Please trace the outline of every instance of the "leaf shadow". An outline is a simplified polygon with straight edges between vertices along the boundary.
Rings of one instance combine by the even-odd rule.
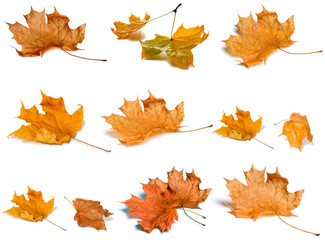
[[[144,39],[145,37],[145,35],[142,30],[138,30],[138,31],[131,33],[130,33],[126,39],[130,41],[139,41]]]
[[[109,216],[110,217],[107,217],[103,219],[105,223],[105,224],[109,222],[113,221],[113,217]]]

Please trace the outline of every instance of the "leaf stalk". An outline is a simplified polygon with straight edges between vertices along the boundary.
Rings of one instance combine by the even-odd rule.
[[[206,225],[196,220],[189,216],[183,206],[184,205],[181,206],[186,216],[188,217],[195,222],[203,226],[204,226]],[[193,213],[195,212],[189,211]],[[200,216],[204,217],[201,215],[200,215]]]
[[[69,55],[71,55],[71,56],[87,60],[100,61],[104,61],[104,62],[108,60],[104,59],[96,59],[83,57],[72,54],[61,47],[62,50]]]
[[[53,225],[65,231],[68,229],[65,229],[54,223],[46,218],[44,219]]]
[[[275,148],[261,141],[254,137],[252,138],[259,142],[268,147],[272,149],[273,149]]]
[[[111,150],[109,150],[99,147],[95,145],[93,145],[81,140],[74,137],[72,139],[76,140],[77,141],[92,147],[102,150],[106,152],[111,152]]]
[[[307,233],[312,234],[316,236],[320,236],[320,234],[318,233],[316,233],[304,230],[294,226],[290,224],[285,221],[275,212],[276,216],[284,223],[293,228],[301,231]]]
[[[320,53],[324,50],[315,51],[311,52],[299,53],[295,53],[289,52],[279,47],[280,50],[286,53],[296,55],[304,55],[309,54]]]
[[[192,132],[196,131],[201,130],[212,127],[213,126],[211,123],[211,125],[203,127],[196,129],[189,130],[183,131],[179,131],[179,133],[183,133]]]

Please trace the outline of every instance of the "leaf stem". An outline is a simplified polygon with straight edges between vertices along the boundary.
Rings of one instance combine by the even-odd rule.
[[[285,221],[275,212],[276,216],[283,222],[289,226],[293,228],[307,233],[312,234],[316,236],[320,236],[320,234],[318,233],[316,233],[304,230],[294,226],[290,224]]]
[[[183,133],[192,132],[204,129],[212,127],[213,126],[211,123],[211,125],[203,127],[196,129],[189,130],[183,131],[179,131],[179,133]]]
[[[72,202],[67,198],[64,196],[65,199],[74,207]]]
[[[275,148],[261,141],[254,137],[252,138],[259,142],[272,149],[273,149]]]
[[[273,124],[276,125],[277,125],[284,121],[290,121],[286,119],[284,119],[276,123]]]
[[[46,218],[45,219],[45,220],[57,227],[65,231],[67,230],[63,228],[54,223]]]
[[[317,53],[321,53],[323,50],[316,51],[303,53],[295,53],[289,52],[279,47],[280,50],[286,53],[296,55],[301,55],[310,54]]]
[[[184,205],[181,206],[186,216],[188,217],[195,222],[203,226],[204,226],[206,225],[196,220],[189,216],[183,206]]]
[[[177,10],[182,4],[181,3],[173,10],[158,17],[148,20],[147,23],[155,20],[165,16],[176,11],[177,11]]]
[[[188,209],[185,210],[188,212],[190,212],[199,216],[203,218],[204,219],[206,219],[206,217],[202,215]]]
[[[177,12],[177,10],[182,4],[181,3],[171,12],[174,12],[174,16],[173,23],[171,31],[171,37],[170,37],[172,41],[172,39],[173,31],[175,23],[176,16]]]
[[[82,143],[90,146],[104,151],[107,152],[111,152],[111,150],[109,150],[96,146],[83,141],[74,137],[73,138],[73,139]]]
[[[62,50],[69,55],[71,55],[71,56],[87,60],[100,61],[108,61],[105,59],[96,59],[83,57],[72,54],[61,47]]]

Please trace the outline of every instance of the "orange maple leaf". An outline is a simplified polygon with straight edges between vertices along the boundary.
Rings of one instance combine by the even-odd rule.
[[[268,215],[287,216],[295,216],[290,212],[298,206],[299,206],[304,190],[297,191],[294,193],[289,193],[287,190],[288,180],[280,175],[277,168],[274,174],[267,173],[267,179],[265,183],[265,170],[259,171],[252,166],[251,170],[244,172],[247,183],[247,186],[236,179],[232,180],[226,180],[228,185],[226,185],[230,192],[229,196],[236,203],[236,207],[232,209],[232,213],[239,218],[251,218],[255,220],[259,217]]]
[[[99,201],[87,200],[79,198],[77,198],[73,201],[73,205],[77,212],[74,217],[74,218],[77,222],[80,227],[84,227],[88,226],[93,227],[98,230],[106,230],[105,221],[104,223],[103,216],[107,217],[113,214],[114,213],[110,213],[107,209],[104,209],[101,205]]]
[[[129,35],[130,34],[135,32],[139,30],[146,25],[150,18],[150,17],[146,12],[146,14],[143,20],[140,19],[140,17],[136,17],[135,15],[131,14],[129,18],[129,24],[118,21],[119,22],[114,22],[115,29],[111,27],[111,31],[119,38],[117,39],[124,39],[128,37]]]
[[[173,65],[182,68],[188,68],[191,64],[193,67],[193,55],[190,49],[192,49],[207,39],[209,34],[204,32],[204,25],[191,28],[184,28],[182,24],[171,37],[171,38],[164,36],[156,34],[155,39],[140,42],[142,46],[142,58],[152,59],[159,54],[165,52]]]
[[[133,215],[143,219],[138,221],[145,231],[151,232],[155,228],[165,231],[171,228],[174,220],[178,220],[177,208],[199,208],[198,204],[206,200],[211,190],[211,189],[200,190],[199,185],[202,181],[193,173],[186,173],[186,180],[183,179],[183,171],[176,171],[174,167],[171,172],[168,172],[168,183],[166,183],[157,178],[155,179],[150,179],[148,184],[143,184],[143,189],[146,195],[146,200],[133,195],[129,200],[123,202],[130,210],[129,215]]]
[[[61,144],[67,142],[76,135],[76,131],[80,130],[82,125],[83,119],[83,110],[82,105],[71,115],[66,111],[63,98],[53,98],[44,94],[45,93],[41,92],[43,99],[41,103],[42,108],[45,114],[40,114],[38,110],[35,106],[29,109],[25,109],[23,102],[18,118],[24,120],[30,124],[26,126],[22,125],[18,130],[10,134],[9,136],[13,135],[26,140],[30,140],[40,142],[51,144]]]
[[[224,41],[234,55],[241,57],[243,60],[242,64],[248,67],[258,64],[263,61],[266,62],[266,60],[271,53],[280,48],[287,47],[295,43],[290,38],[295,29],[294,24],[294,18],[292,15],[285,23],[280,23],[277,18],[278,17],[276,13],[267,11],[263,6],[263,11],[257,15],[258,20],[256,24],[251,13],[248,18],[243,18],[239,16],[239,21],[236,26],[240,32],[240,36],[232,36],[227,40]]]
[[[62,15],[54,8],[54,14],[46,14],[44,9],[42,12],[34,11],[32,7],[30,13],[24,16],[29,27],[28,28],[17,22],[13,24],[7,23],[9,26],[9,30],[14,34],[14,38],[22,47],[22,51],[16,50],[20,56],[29,57],[43,55],[48,50],[52,48],[59,48],[65,51],[74,51],[79,50],[76,45],[84,40],[86,23],[75,29],[70,29],[68,23],[70,21],[68,17]],[[46,23],[45,15],[48,18]]]
[[[222,122],[229,126],[224,127],[224,126],[213,132],[216,132],[224,136],[232,138],[238,140],[242,140],[244,141],[249,140],[252,138],[260,131],[262,123],[262,119],[261,117],[257,120],[255,122],[251,120],[250,112],[248,111],[243,111],[236,107],[237,111],[236,110],[236,115],[238,120],[235,120],[232,114],[228,116],[226,116],[224,112],[221,122]]]
[[[310,129],[308,121],[306,116],[303,116],[298,113],[292,113],[290,116],[290,120],[285,122],[283,128],[282,134],[280,135],[286,135],[291,147],[297,147],[301,152],[302,143],[303,139],[307,137],[308,141],[312,142],[313,138],[313,136]]]
[[[141,107],[138,99],[134,101],[130,101],[124,100],[124,105],[119,108],[126,116],[122,116],[113,114],[108,117],[104,116],[107,122],[112,125],[112,128],[122,137],[118,140],[123,143],[138,143],[148,138],[153,132],[170,131],[175,131],[180,128],[179,124],[181,123],[184,117],[184,113],[183,102],[177,105],[174,110],[167,110],[165,100],[161,98],[155,98],[149,91],[149,98],[145,100],[141,100],[144,106],[144,111]]]
[[[17,207],[13,207],[5,212],[15,217],[34,222],[41,221],[45,218],[52,212],[54,204],[54,198],[53,198],[47,202],[46,203],[43,199],[42,192],[40,191],[35,191],[28,187],[28,193],[27,193],[29,200],[27,200],[23,194],[19,196],[17,196],[15,191],[15,193],[13,198],[11,201],[17,205],[19,206]]]

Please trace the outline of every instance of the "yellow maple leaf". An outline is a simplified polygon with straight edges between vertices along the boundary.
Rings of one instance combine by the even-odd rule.
[[[17,205],[19,206],[17,207],[13,207],[5,212],[15,217],[34,222],[41,221],[45,218],[52,212],[54,204],[54,198],[53,198],[47,202],[46,203],[43,199],[42,192],[40,191],[35,191],[28,187],[28,193],[27,193],[29,200],[27,200],[23,194],[19,196],[17,196],[15,191],[15,193],[13,198],[11,201]]]
[[[9,136],[13,135],[23,139],[36,141],[51,144],[61,144],[65,142],[69,142],[71,138],[73,138],[78,130],[80,130],[82,125],[83,119],[83,110],[82,105],[71,115],[66,111],[63,98],[53,98],[44,94],[45,93],[41,92],[43,98],[41,104],[43,110],[46,114],[40,114],[38,110],[34,105],[31,109],[26,109],[22,103],[22,106],[18,118],[24,120],[30,124],[26,126],[22,125],[18,130],[10,134]]]
[[[251,120],[250,112],[248,111],[243,111],[236,107],[237,111],[236,112],[237,120],[235,120],[232,114],[228,116],[226,116],[224,112],[221,122],[222,122],[229,126],[224,126],[213,132],[216,132],[224,136],[232,138],[238,140],[242,140],[244,141],[249,140],[252,138],[260,131],[262,123],[262,119],[261,117],[257,120],[255,122]]]
[[[124,39],[128,37],[129,35],[130,34],[139,30],[146,25],[150,18],[150,17],[146,12],[146,14],[143,20],[140,19],[140,17],[136,17],[135,15],[131,14],[129,18],[129,24],[121,22],[122,21],[115,22],[113,23],[115,27],[115,29],[111,27],[111,31],[119,38],[117,39]]]

